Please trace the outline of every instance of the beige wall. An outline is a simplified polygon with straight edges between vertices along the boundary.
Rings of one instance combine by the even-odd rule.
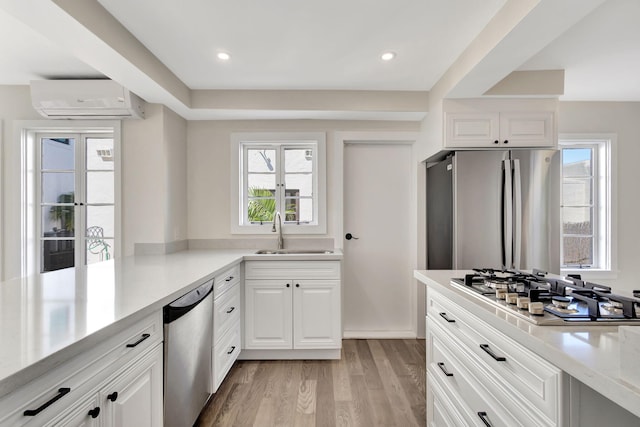
[[[173,242],[186,240],[188,231],[187,222],[188,217],[187,212],[188,207],[187,202],[187,121],[169,109],[164,108],[164,143],[166,156],[167,174],[165,178],[167,191],[165,229],[165,242]]]
[[[334,158],[336,154],[335,135],[336,131],[418,131],[418,123],[414,122],[344,121],[277,121],[188,121],[188,233],[189,239],[225,239],[242,238],[247,236],[233,236],[230,231],[231,171],[230,166],[230,136],[232,132],[287,131],[321,131],[327,133],[327,187],[328,231],[326,236],[315,235],[314,237],[332,237],[341,242],[341,237],[335,235],[337,222],[343,220],[333,214],[341,200],[336,200],[337,188],[343,184],[335,179],[337,174]]]
[[[637,218],[640,211],[640,194],[637,187],[640,182],[640,170],[638,163],[640,156],[640,103],[606,102],[560,102],[558,119],[559,133],[566,134],[572,133],[583,134],[596,133],[617,135],[617,158],[611,169],[617,180],[617,198],[616,207],[617,214],[613,219],[613,226],[617,228],[617,278],[609,280],[601,279],[592,280],[600,283],[609,284],[617,290],[624,290],[640,289],[640,285],[635,277],[640,263],[640,251],[637,246],[640,241],[640,229]]]
[[[133,255],[134,243],[138,242],[151,243],[164,243],[164,213],[166,196],[165,177],[167,172],[164,158],[165,154],[163,145],[162,106],[158,105],[146,105],[145,120],[139,121],[123,121],[121,150],[122,154],[122,191],[121,195],[122,223],[122,255]]]
[[[186,138],[187,122],[168,108],[157,104],[147,104],[145,120],[122,121],[122,255],[133,255],[135,243],[154,244],[161,245],[187,239],[187,145]]]

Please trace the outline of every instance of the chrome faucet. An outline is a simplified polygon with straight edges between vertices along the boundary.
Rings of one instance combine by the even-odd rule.
[[[277,249],[279,250],[284,248],[284,245],[282,231],[282,224],[281,215],[279,211],[277,211],[274,215],[273,223],[272,232],[276,232],[276,218],[278,221],[278,229],[279,233],[277,243]]]

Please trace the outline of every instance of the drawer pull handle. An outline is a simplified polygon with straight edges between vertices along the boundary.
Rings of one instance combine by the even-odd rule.
[[[488,416],[486,412],[480,411],[482,412],[477,412],[477,414],[483,422],[487,427],[492,427],[492,425],[488,419]]]
[[[235,309],[235,307],[233,306],[231,307],[230,308],[230,309],[225,312],[228,314],[232,313]]]
[[[227,352],[227,354],[232,354],[234,351],[236,347],[237,346],[232,346],[230,350],[230,351]]]
[[[112,402],[115,402],[117,400],[118,396],[118,392],[113,392],[107,396],[107,399]]]
[[[502,356],[497,356],[490,348],[488,344],[480,344],[480,348],[490,355],[493,359],[497,361],[502,362],[506,361],[506,358]]]
[[[89,411],[88,414],[90,416],[95,419],[96,418],[98,417],[100,413],[100,409],[99,407],[95,407],[95,408]]]
[[[446,376],[450,377],[454,375],[453,373],[447,371],[444,363],[442,362],[438,362],[437,364],[438,366]]]
[[[456,321],[453,319],[448,318],[446,313],[444,312],[440,312],[439,315],[448,322],[450,323],[454,323]]]
[[[150,334],[145,333],[142,336],[139,340],[134,343],[128,344],[126,346],[127,348],[131,348],[135,347],[141,343],[145,340],[150,337]]]
[[[234,279],[234,276],[230,276],[226,278],[225,281],[228,282],[229,282]]]
[[[58,388],[58,394],[48,401],[36,409],[34,410],[25,410],[23,413],[24,416],[35,416],[37,415],[71,391],[71,388]]]

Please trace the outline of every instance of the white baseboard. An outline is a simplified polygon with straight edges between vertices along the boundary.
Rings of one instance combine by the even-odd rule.
[[[416,331],[352,331],[344,330],[343,333],[343,339],[413,339],[417,338]]]
[[[325,349],[303,350],[251,350],[243,349],[239,355],[237,360],[307,360],[305,359],[314,360],[330,359],[339,360],[341,357],[341,349]]]

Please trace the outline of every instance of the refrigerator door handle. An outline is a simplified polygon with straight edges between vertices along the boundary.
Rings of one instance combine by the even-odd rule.
[[[521,264],[522,231],[522,189],[520,167],[520,163],[519,159],[513,159],[513,217],[514,221],[513,228],[513,257],[514,267],[517,269],[524,268]]]
[[[507,269],[512,268],[513,264],[513,186],[512,165],[511,160],[502,160],[502,171],[503,173],[502,186],[502,245],[503,263],[502,268]]]

